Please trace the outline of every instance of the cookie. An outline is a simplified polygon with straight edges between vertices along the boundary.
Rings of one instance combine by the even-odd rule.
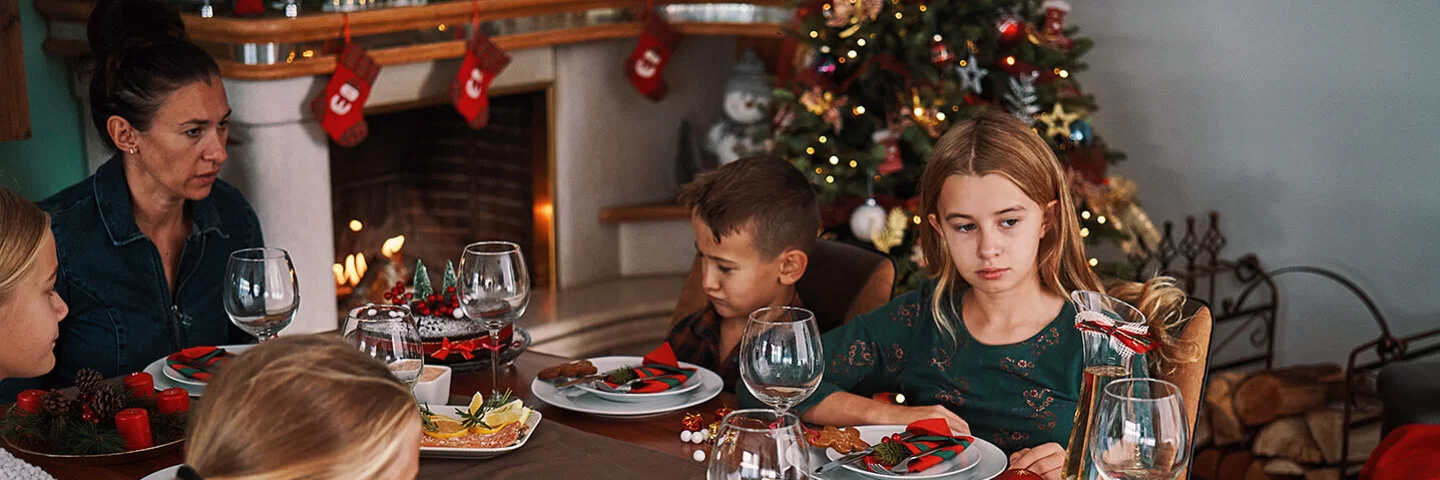
[[[540,371],[537,376],[540,380],[552,380],[558,378],[572,378],[596,374],[599,370],[588,359],[549,367]]]
[[[837,428],[833,426],[827,426],[819,430],[812,430],[811,434],[807,436],[811,446],[822,448],[832,448],[842,454],[846,454],[864,449],[870,446],[860,438],[859,431],[853,428]]]

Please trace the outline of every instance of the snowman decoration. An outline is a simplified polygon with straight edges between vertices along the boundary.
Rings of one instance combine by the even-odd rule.
[[[725,85],[723,109],[726,115],[712,127],[707,138],[707,150],[716,156],[720,164],[726,164],[747,156],[763,153],[765,149],[764,141],[769,135],[767,122],[765,116],[771,100],[771,81],[762,62],[754,51],[747,50],[736,64],[734,74]]]

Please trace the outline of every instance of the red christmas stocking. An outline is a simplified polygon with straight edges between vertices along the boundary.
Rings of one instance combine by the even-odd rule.
[[[481,130],[488,121],[488,89],[494,79],[507,67],[511,60],[510,56],[498,47],[486,36],[477,29],[470,42],[458,73],[450,88],[450,96],[456,108],[472,129]]]
[[[654,101],[660,101],[665,96],[667,88],[663,79],[663,70],[680,38],[678,34],[671,29],[667,22],[657,14],[650,12],[646,14],[645,28],[635,49],[627,60],[626,67],[627,77],[639,92]]]
[[[337,67],[322,95],[313,99],[310,105],[312,111],[321,122],[322,127],[335,142],[346,147],[353,147],[363,141],[369,132],[363,117],[363,108],[380,68],[364,49],[354,44],[348,44],[340,56]]]

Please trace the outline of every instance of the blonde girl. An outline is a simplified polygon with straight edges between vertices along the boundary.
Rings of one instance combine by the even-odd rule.
[[[1083,368],[1080,336],[1073,326],[1075,310],[1066,295],[1076,289],[1104,291],[1102,283],[1089,267],[1066,177],[1050,148],[1030,127],[1002,112],[989,112],[956,125],[938,141],[920,179],[921,216],[927,220],[919,238],[929,279],[919,288],[824,335],[827,366],[823,385],[796,409],[807,422],[829,425],[904,424],[923,418],[944,417],[956,431],[972,433],[1011,453],[1011,464],[1058,480],[1079,394]],[[1179,291],[1160,280],[1150,286],[1126,290],[1149,297],[1137,303],[1153,322],[1178,322]],[[874,392],[903,392],[908,405],[893,405],[868,398]],[[1162,341],[1173,345],[1177,340],[1162,334]]]
[[[208,388],[189,428],[185,460],[180,477],[210,480],[284,480],[413,479],[417,475],[421,423],[415,403],[407,387],[398,381],[385,366],[333,335],[316,334],[284,337],[260,344],[234,359]]]

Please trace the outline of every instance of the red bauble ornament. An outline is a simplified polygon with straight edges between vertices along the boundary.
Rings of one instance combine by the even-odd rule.
[[[456,291],[456,287],[454,286],[450,286],[446,288],[446,292],[450,294],[454,294]]]
[[[1012,15],[1006,15],[997,20],[996,26],[999,33],[999,42],[1008,45],[1017,43],[1024,37],[1025,24],[1018,16]]]
[[[90,407],[87,405],[82,407],[82,412],[81,419],[86,422],[94,424],[98,424],[99,420],[96,415]]]

